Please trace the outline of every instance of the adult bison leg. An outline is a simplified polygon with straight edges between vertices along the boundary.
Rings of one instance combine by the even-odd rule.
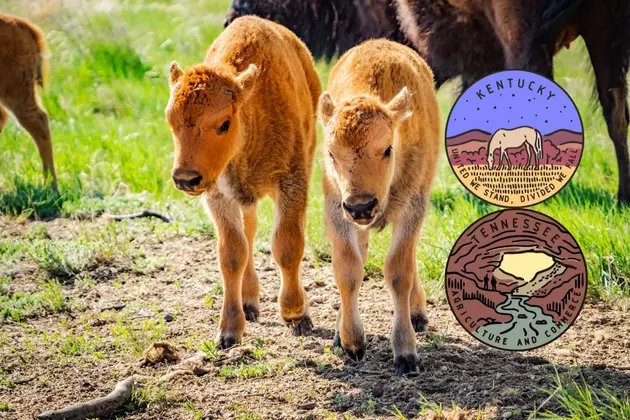
[[[341,204],[337,198],[330,196],[326,198],[326,218],[327,234],[332,245],[332,257],[333,275],[339,291],[341,300],[341,306],[337,315],[337,323],[334,341],[334,346],[341,346],[349,357],[355,360],[361,360],[365,353],[366,346],[363,327],[361,322],[358,301],[360,288],[363,282],[364,262],[367,258],[367,242],[368,236],[367,232],[358,232],[356,228],[344,219]]]
[[[393,299],[394,307],[394,315],[392,335],[392,344],[394,356],[394,363],[397,375],[401,375],[418,370],[418,363],[414,330],[411,319],[411,294],[417,275],[416,256],[415,252],[422,220],[423,212],[418,212],[418,208],[423,208],[426,201],[420,194],[412,197],[409,207],[393,223],[393,230],[391,247],[385,263],[385,279]]]
[[[218,348],[228,348],[240,342],[245,326],[245,315],[242,305],[242,280],[248,259],[248,242],[243,230],[243,222],[239,206],[233,201],[219,194],[220,195],[211,197],[205,196],[203,200],[217,229],[218,235],[218,249],[220,268],[224,285],[224,299],[221,311],[220,330],[216,341]]]
[[[285,322],[292,328],[295,335],[307,335],[311,333],[313,325],[308,312],[308,303],[306,293],[301,283],[300,274],[301,262],[304,253],[307,198],[308,194],[306,177],[301,177],[299,171],[282,181],[276,199],[276,225],[272,240],[272,251],[274,259],[281,271],[281,288],[279,298],[280,313]]]
[[[248,242],[248,260],[243,277],[242,288],[242,301],[246,319],[249,321],[256,322],[259,316],[259,281],[255,269],[253,256],[254,254],[254,241],[257,228],[257,207],[256,204],[242,208],[244,228],[244,232]]]
[[[8,114],[7,110],[1,105],[0,106],[0,133],[1,133],[8,120],[9,115]]]
[[[586,43],[596,77],[598,94],[609,133],[615,147],[619,174],[618,199],[620,204],[630,204],[630,165],[628,143],[628,136],[629,114],[627,98],[628,92],[626,77],[630,51],[630,47],[626,46],[627,50],[625,54],[619,43],[613,43],[610,38],[602,35],[601,31],[586,32],[583,36]]]

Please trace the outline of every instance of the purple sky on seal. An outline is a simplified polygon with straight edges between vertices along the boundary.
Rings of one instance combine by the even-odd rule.
[[[552,81],[533,73],[523,71],[509,70],[490,75],[478,81],[459,97],[450,114],[446,129],[446,137],[449,138],[474,129],[481,130],[492,133],[501,128],[511,129],[523,126],[535,127],[544,135],[563,129],[582,133],[583,129],[577,110],[568,95]],[[496,85],[498,81],[503,81],[503,90]],[[508,78],[513,79],[510,87]],[[549,98],[550,92],[556,96]],[[485,96],[480,98],[478,93]],[[488,86],[492,92],[488,92]]]

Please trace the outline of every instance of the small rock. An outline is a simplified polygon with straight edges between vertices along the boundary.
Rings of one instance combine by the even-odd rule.
[[[333,302],[332,307],[333,309],[337,310],[339,309],[341,305],[340,302]]]
[[[254,346],[248,346],[242,346],[233,348],[229,351],[228,356],[230,358],[242,356],[244,356],[250,353],[254,348]]]
[[[626,347],[630,347],[630,340],[626,339],[624,340],[623,341],[623,346]]]
[[[152,311],[143,309],[142,309],[138,311],[138,315],[141,317],[150,317],[153,315]]]
[[[567,348],[560,348],[562,349],[557,349],[553,352],[558,356],[567,357],[571,357],[573,354],[572,350]]]
[[[163,316],[163,320],[166,322],[171,322],[175,319],[174,316],[168,313]]]
[[[600,343],[606,340],[607,339],[607,335],[602,331],[598,331],[594,333],[594,337],[593,341],[596,343]]]
[[[380,338],[377,336],[379,335],[373,335],[371,339],[370,338],[371,343],[377,344],[378,342],[379,344]]]
[[[319,296],[314,296],[309,300],[309,304],[320,304],[324,303],[324,299],[323,297],[318,295]]]
[[[502,414],[502,418],[507,419],[511,417],[512,416],[512,412],[508,411],[507,411]]]
[[[316,285],[314,286],[320,287],[324,287],[326,284],[326,282],[322,280],[316,280],[314,284]]]

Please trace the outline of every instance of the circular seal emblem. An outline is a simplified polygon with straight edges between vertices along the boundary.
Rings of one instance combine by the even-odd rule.
[[[510,209],[492,213],[473,223],[457,240],[448,259],[446,270],[446,292],[451,309],[462,326],[473,336],[483,343],[496,348],[516,351],[533,349],[552,342],[565,332],[576,319],[582,308],[587,289],[587,270],[582,252],[574,238],[560,223],[545,215],[531,210],[519,209]]]
[[[583,149],[583,128],[577,108],[567,93],[553,81],[532,72],[510,70],[492,74],[476,82],[461,95],[451,110],[446,127],[446,148],[449,162],[456,176],[466,188],[480,199],[499,206],[513,208],[535,205],[551,197],[567,184],[579,165]]]

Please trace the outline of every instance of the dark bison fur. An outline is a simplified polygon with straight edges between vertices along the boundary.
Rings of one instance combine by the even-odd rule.
[[[396,12],[391,0],[233,0],[225,18],[224,25],[226,26],[239,16],[251,14],[272,20],[289,28],[309,47],[314,57],[329,60],[367,39],[376,38],[386,38],[405,43],[405,38],[400,29],[396,17]]]

